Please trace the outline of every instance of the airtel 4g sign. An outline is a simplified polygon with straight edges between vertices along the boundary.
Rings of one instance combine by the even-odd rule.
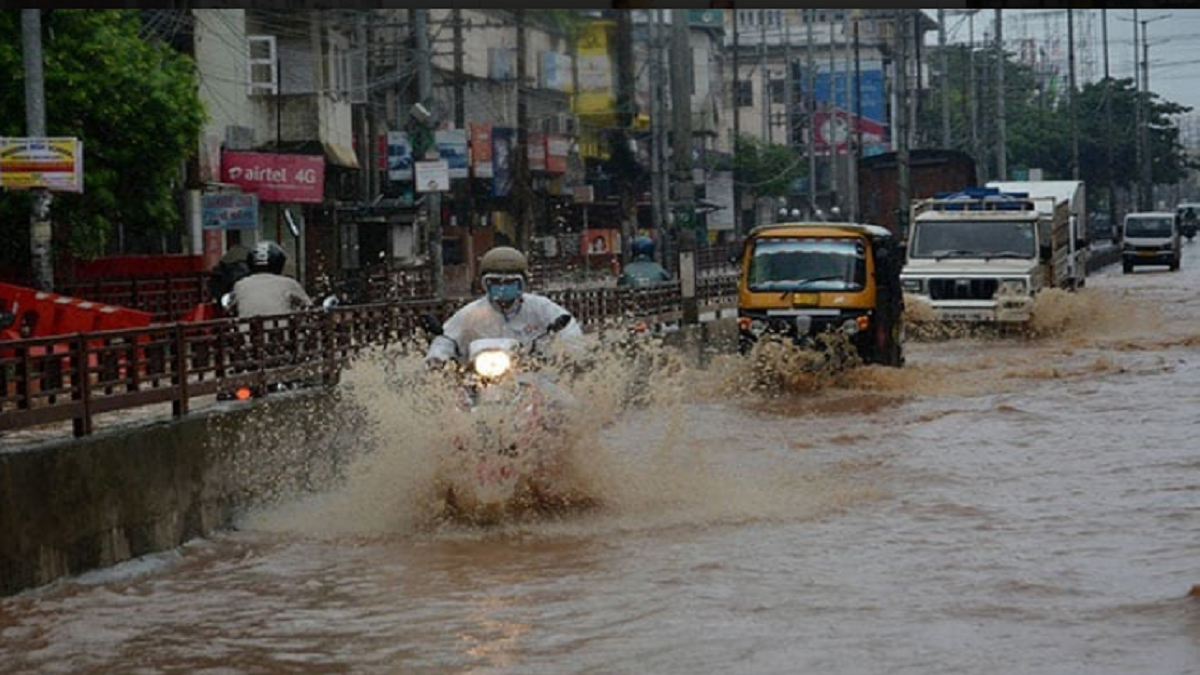
[[[323,201],[324,174],[324,156],[294,155],[263,153],[223,152],[222,157],[222,182],[240,185],[244,191],[257,194],[259,200],[263,202],[316,203]]]

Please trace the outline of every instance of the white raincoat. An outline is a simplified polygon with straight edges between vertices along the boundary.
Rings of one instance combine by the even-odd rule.
[[[447,361],[454,359],[466,366],[470,342],[481,338],[513,338],[519,340],[524,348],[529,348],[534,340],[546,334],[547,328],[557,317],[570,312],[548,298],[540,295],[524,293],[516,311],[507,317],[485,296],[475,300],[460,309],[446,321],[443,327],[443,334],[433,338],[425,359]],[[583,337],[581,325],[573,317],[569,324],[555,335],[568,339]],[[549,342],[548,338],[543,338],[539,344]]]

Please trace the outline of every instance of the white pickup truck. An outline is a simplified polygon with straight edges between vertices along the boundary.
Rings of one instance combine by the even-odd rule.
[[[913,202],[906,262],[901,275],[902,285],[911,301],[928,304],[938,319],[982,323],[1027,323],[1032,317],[1035,295],[1044,288],[1057,287],[1073,289],[1085,285],[1087,263],[1082,182],[1078,181],[994,182],[985,187]]]

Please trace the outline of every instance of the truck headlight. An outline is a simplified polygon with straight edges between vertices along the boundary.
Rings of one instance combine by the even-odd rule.
[[[1014,279],[1001,279],[996,295],[1023,295],[1027,294],[1027,282],[1023,279],[1018,278]]]
[[[923,280],[915,278],[902,278],[901,283],[903,291],[916,294],[922,293],[923,287]]]

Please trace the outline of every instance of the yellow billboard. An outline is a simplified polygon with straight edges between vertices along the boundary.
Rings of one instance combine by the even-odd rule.
[[[611,21],[596,21],[586,25],[583,29],[578,42],[578,80],[579,88],[575,100],[575,114],[583,116],[613,115],[615,111],[615,96],[613,60],[609,48],[609,35],[615,23]]]

